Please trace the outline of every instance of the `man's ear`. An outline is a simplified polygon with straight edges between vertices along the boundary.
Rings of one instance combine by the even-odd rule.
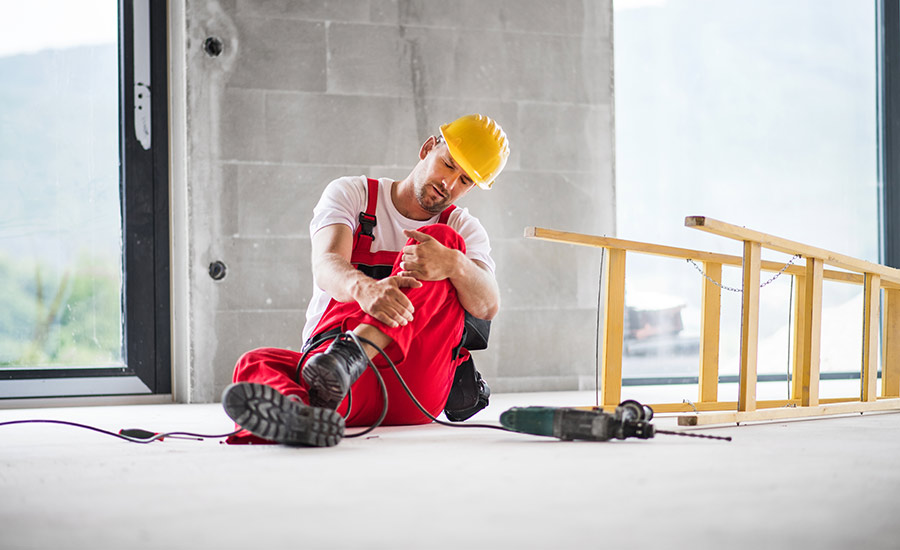
[[[428,153],[435,147],[437,140],[436,136],[431,136],[424,142],[420,150],[419,155],[420,159],[424,160]]]

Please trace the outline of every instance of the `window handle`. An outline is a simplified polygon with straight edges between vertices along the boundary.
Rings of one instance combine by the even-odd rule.
[[[134,119],[135,137],[145,150],[149,150],[151,145],[151,109],[150,40],[150,15],[149,0],[133,0],[133,37]]]

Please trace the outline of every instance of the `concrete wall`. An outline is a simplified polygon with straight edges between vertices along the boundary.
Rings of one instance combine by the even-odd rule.
[[[184,198],[175,215],[177,258],[173,278],[184,303],[177,309],[176,337],[183,360],[176,365],[177,398],[198,402],[217,400],[242,352],[262,345],[297,349],[311,286],[308,223],[319,193],[332,178],[349,174],[403,178],[416,161],[419,146],[440,124],[471,112],[484,112],[499,121],[509,136],[512,152],[508,166],[492,191],[473,190],[461,203],[482,220],[491,235],[502,294],[502,311],[494,323],[490,349],[476,355],[476,363],[496,391],[591,388],[593,379],[599,253],[594,250],[526,240],[522,230],[529,225],[608,235],[614,230],[614,147],[611,1],[484,0],[371,0],[367,1],[185,0],[173,14],[183,38],[183,53],[183,90],[174,89],[173,102],[183,104],[183,134],[172,141],[184,144],[173,196]],[[210,262],[224,261],[228,276],[216,282],[207,273]],[[214,58],[202,47],[208,36],[220,38],[224,50]]]

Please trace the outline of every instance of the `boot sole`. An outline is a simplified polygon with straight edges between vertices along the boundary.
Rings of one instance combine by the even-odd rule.
[[[349,389],[349,381],[338,366],[325,363],[333,360],[325,354],[316,356],[305,365],[302,371],[302,378],[309,386],[309,399],[312,406],[325,408],[333,410],[338,407]]]
[[[242,428],[262,438],[282,444],[322,447],[334,446],[342,439],[344,432],[344,419],[333,410],[315,406],[307,406],[285,396],[270,386],[253,383],[243,382],[229,385],[223,392],[222,401],[226,413]]]

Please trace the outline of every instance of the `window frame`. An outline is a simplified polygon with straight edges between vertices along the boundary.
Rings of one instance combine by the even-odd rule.
[[[172,390],[169,218],[168,81],[168,24],[167,3],[149,0],[119,0],[118,5],[120,198],[123,258],[122,295],[123,367],[26,367],[0,370],[0,402],[8,399],[116,395],[170,394]],[[150,144],[146,151],[135,135],[135,69],[134,5],[147,6],[149,16],[150,98]]]
[[[877,21],[879,37],[878,52],[879,60],[878,67],[880,100],[879,105],[879,164],[882,207],[882,260],[885,265],[900,269],[900,182],[900,0],[879,0]]]

